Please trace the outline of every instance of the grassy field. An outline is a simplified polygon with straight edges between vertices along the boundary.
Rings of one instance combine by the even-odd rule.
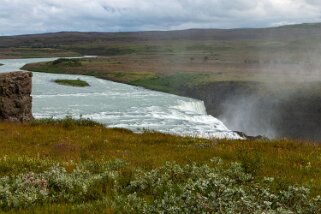
[[[52,48],[41,48],[23,47],[19,47],[13,48],[0,48],[0,59],[9,59],[14,58],[12,59],[19,58],[36,58],[57,57],[65,57],[76,56],[80,56],[80,54],[72,51],[60,49]]]
[[[203,55],[196,59],[190,61],[189,56],[152,56],[140,55],[138,56],[128,56],[104,57],[85,59],[72,59],[71,61],[77,61],[77,64],[73,63],[69,64],[65,62],[48,62],[25,65],[23,69],[41,72],[91,75],[96,77],[134,85],[142,86],[151,89],[180,94],[180,87],[204,85],[214,82],[223,81],[252,81],[265,78],[251,75],[255,69],[245,71],[244,65],[234,64],[221,64],[209,59],[207,62],[203,62],[203,58],[207,55]]]
[[[73,80],[67,79],[57,79],[53,81],[58,84],[63,85],[78,87],[86,87],[90,86],[87,82],[80,79]]]
[[[290,84],[297,82],[312,82],[321,81],[317,69],[319,66],[318,62],[309,60],[296,64],[296,60],[302,57],[301,52],[297,54],[293,54],[291,61],[285,58],[290,57],[288,52],[281,60],[276,54],[269,53],[268,56],[259,59],[254,57],[242,54],[238,55],[240,50],[236,47],[226,53],[222,51],[217,54],[212,54],[201,51],[197,52],[197,47],[203,47],[199,43],[195,48],[183,53],[165,53],[160,55],[154,52],[148,55],[143,54],[127,55],[81,59],[72,59],[60,62],[59,61],[26,65],[24,69],[40,72],[77,74],[92,75],[101,78],[129,84],[142,86],[147,88],[179,94],[182,87],[190,87],[206,85],[218,82],[250,82],[279,83],[279,88],[271,87],[277,90],[286,83]],[[259,52],[253,51],[252,55],[263,55]]]
[[[56,195],[54,201],[51,194],[58,194],[60,188],[49,186],[48,200],[42,199],[40,191],[32,203],[27,196],[31,190],[25,187],[25,195],[20,195],[15,204],[7,201],[14,196],[8,196],[4,189],[9,188],[13,191],[23,187],[16,186],[6,187],[1,185],[14,185],[14,183],[0,183],[0,205],[3,210],[22,211],[29,207],[29,212],[44,212],[65,210],[69,212],[88,212],[88,210],[113,213],[125,206],[125,201],[120,201],[118,205],[112,203],[117,197],[113,193],[106,189],[114,187],[112,183],[98,183],[93,186],[88,185],[86,192],[80,193],[76,179],[85,179],[85,169],[94,175],[89,177],[96,180],[98,175],[108,165],[109,173],[116,170],[121,190],[117,193],[126,197],[126,190],[137,181],[136,170],[140,169],[144,171],[159,170],[187,170],[187,165],[194,163],[203,170],[202,166],[208,165],[214,167],[208,170],[216,169],[213,165],[213,158],[219,158],[224,161],[221,170],[225,177],[233,162],[240,162],[240,176],[246,176],[247,172],[253,177],[236,185],[243,185],[242,188],[263,185],[265,177],[273,177],[274,181],[268,185],[269,191],[276,194],[282,191],[286,191],[289,186],[304,186],[310,188],[312,196],[321,195],[321,145],[305,142],[282,140],[266,141],[248,141],[210,140],[186,137],[182,137],[150,132],[136,134],[124,129],[109,129],[90,121],[85,120],[75,121],[69,118],[60,121],[48,120],[35,121],[31,124],[21,124],[0,122],[0,133],[7,133],[0,135],[0,174],[3,180],[5,175],[17,179],[11,182],[20,182],[19,176],[26,180],[26,176],[35,177],[37,183],[41,172],[44,180],[46,176],[53,176],[52,167],[59,164],[62,177],[47,178],[46,183],[56,179],[62,185],[70,179],[68,185],[74,185],[70,190],[66,187],[62,187],[66,198]],[[142,189],[143,199],[149,203],[153,201],[148,190]],[[184,168],[180,169],[175,166],[166,165],[167,162],[174,162]],[[81,199],[73,200],[68,198],[75,193]],[[165,190],[159,190],[154,199],[163,194]],[[82,166],[81,171],[73,172],[77,166]],[[159,185],[156,181],[150,184],[155,187]],[[160,171],[160,178],[167,173]],[[32,188],[39,187],[36,184],[32,183]],[[196,174],[202,173],[199,170]],[[302,200],[300,196],[297,200]]]

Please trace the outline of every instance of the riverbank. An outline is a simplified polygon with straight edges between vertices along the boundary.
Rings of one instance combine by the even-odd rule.
[[[141,186],[136,186],[137,201],[130,205],[128,200],[117,201],[116,197],[134,197],[129,189],[134,187],[134,183],[148,181],[154,187],[166,187],[168,191],[175,191],[169,186],[159,186],[151,180],[154,173],[160,173],[161,177],[155,177],[180,185],[184,185],[186,179],[192,176],[185,165],[195,163],[194,170],[198,170],[197,175],[203,170],[206,164],[217,173],[218,179],[228,176],[232,179],[243,179],[241,183],[229,184],[237,188],[242,188],[247,192],[249,188],[253,190],[249,195],[259,194],[260,190],[268,188],[271,193],[277,195],[279,191],[288,189],[288,185],[308,186],[311,190],[312,196],[321,194],[321,168],[319,157],[321,146],[304,142],[283,140],[267,141],[208,140],[188,137],[182,137],[151,132],[136,134],[124,129],[114,129],[106,128],[94,122],[84,120],[80,121],[66,119],[61,121],[47,120],[42,120],[29,124],[21,124],[0,122],[0,132],[12,134],[0,135],[0,172],[1,176],[22,176],[22,179],[33,178],[38,179],[38,174],[44,180],[52,176],[48,187],[50,191],[47,196],[39,194],[30,205],[28,201],[23,201],[23,197],[16,200],[17,207],[12,210],[30,208],[30,212],[60,209],[65,208],[69,213],[73,210],[81,212],[109,210],[113,212],[120,211],[123,206],[135,207],[139,201],[149,206],[165,197],[165,189],[159,189],[156,194]],[[296,202],[301,201],[305,193],[292,191],[289,197],[296,197]],[[29,195],[29,186],[37,190],[38,186],[32,183],[24,183],[25,193]],[[229,171],[231,162],[240,162],[240,168],[236,171]],[[295,211],[290,202],[278,200],[279,203]],[[176,173],[172,177],[164,178],[164,171]],[[176,166],[172,168],[167,162],[174,162],[183,168]],[[216,166],[218,158],[222,159],[224,165]],[[100,179],[104,172],[108,174],[108,180]],[[10,205],[2,204],[2,209],[11,210]],[[63,185],[64,194],[59,196],[60,192],[59,185]],[[85,185],[86,191],[78,186],[78,181]],[[148,174],[143,175],[136,172],[138,168]],[[272,183],[267,182],[267,177],[275,177]],[[56,194],[56,200],[48,202],[52,196]],[[206,196],[206,192],[197,192],[201,196]],[[175,206],[184,206],[180,202],[175,202]],[[260,199],[254,196],[256,203],[260,203]],[[250,173],[254,178],[244,178]],[[230,199],[233,203],[240,199],[236,198]],[[312,205],[313,201],[308,201],[306,206]],[[113,187],[121,188],[115,193]],[[56,171],[52,171],[52,166],[56,166]],[[43,186],[43,190],[47,192],[47,186]],[[208,183],[211,178],[204,177]],[[6,195],[2,200],[9,200]],[[136,209],[142,211],[142,207]],[[74,171],[77,166],[81,167]],[[86,203],[82,204],[85,199]]]
[[[238,63],[218,63],[209,58],[205,61],[203,55],[192,60],[186,56],[177,59],[173,56],[129,56],[102,57],[87,59],[77,59],[78,63],[70,65],[63,63],[42,63],[26,65],[24,69],[40,72],[90,75],[100,78],[170,93],[204,100],[208,113],[220,119],[231,129],[244,132],[250,135],[262,135],[270,137],[282,137],[306,139],[320,141],[321,137],[320,127],[321,107],[319,103],[321,91],[321,85],[318,79],[312,75],[307,77],[306,81],[298,81],[297,79],[305,80],[304,74],[298,73],[296,77],[286,74],[288,65],[284,66],[283,64],[265,66],[261,64],[248,62]],[[294,71],[301,69],[292,64]]]

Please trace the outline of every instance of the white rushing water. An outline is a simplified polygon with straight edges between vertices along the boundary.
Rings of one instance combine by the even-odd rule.
[[[240,139],[239,135],[231,131],[220,121],[214,117],[207,114],[203,101],[193,99],[149,90],[141,88],[104,80],[89,76],[37,73],[33,72],[33,115],[37,118],[63,118],[67,116],[88,118],[105,124],[109,127],[117,127],[129,129],[138,132],[145,129],[186,136],[190,136],[210,138],[219,138]],[[16,59],[0,60],[3,66],[0,66],[0,72],[17,71],[27,63],[55,60],[52,58],[36,59]],[[83,88],[58,85],[51,80],[58,79],[74,79],[79,78],[88,82],[91,86]]]

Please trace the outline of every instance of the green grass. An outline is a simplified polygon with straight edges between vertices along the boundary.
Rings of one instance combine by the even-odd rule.
[[[90,86],[89,83],[83,80],[79,79],[74,80],[66,79],[57,79],[53,81],[58,84],[63,85],[78,87],[86,87]]]
[[[65,58],[60,58],[58,59],[53,61],[52,64],[53,66],[56,65],[70,66],[73,67],[81,66],[80,59],[76,59],[72,58],[71,59]]]
[[[95,77],[114,81],[144,87],[149,89],[172,93],[179,94],[181,88],[190,87],[208,84],[212,82],[221,81],[240,80],[239,75],[231,74],[223,74],[220,72],[203,72],[199,71],[195,72],[188,71],[188,72],[183,71],[169,72],[157,72],[151,67],[144,65],[148,63],[148,59],[138,59],[136,64],[142,64],[142,69],[138,68],[135,70],[131,68],[131,62],[127,62],[124,60],[120,61],[107,58],[81,59],[65,59],[61,58],[52,62],[48,62],[29,64],[25,65],[23,69],[37,72],[56,73],[78,74],[95,76]],[[123,68],[119,66],[129,66],[125,68]],[[247,77],[242,76],[246,81]]]
[[[178,94],[180,94],[182,88],[197,86],[207,83],[208,79],[211,75],[210,74],[202,73],[195,73],[191,72],[187,73],[179,72],[178,73],[168,74],[157,74],[156,73],[154,77],[149,77],[145,75],[141,74],[140,78],[135,79],[137,80],[128,81],[128,84],[140,86],[150,89],[155,90],[171,93]]]
[[[253,182],[260,184],[267,177],[273,177],[274,181],[269,186],[271,192],[275,193],[285,190],[291,185],[305,186],[310,188],[312,196],[321,195],[321,145],[308,142],[284,140],[224,140],[183,137],[147,131],[141,134],[137,134],[125,129],[117,129],[106,128],[100,124],[86,119],[76,120],[68,118],[59,120],[48,119],[36,120],[29,124],[23,124],[0,122],[0,177],[7,176],[14,178],[22,173],[28,175],[32,172],[39,173],[50,171],[52,166],[58,165],[66,170],[67,174],[62,176],[57,182],[78,182],[76,178],[85,179],[88,172],[93,173],[93,180],[95,173],[106,173],[103,171],[107,165],[110,173],[115,173],[120,176],[116,184],[123,188],[119,196],[127,198],[126,194],[133,194],[128,187],[140,181],[136,170],[140,169],[153,174],[159,169],[159,176],[166,177],[167,174],[162,171],[167,162],[174,162],[183,167],[195,163],[198,167],[212,166],[211,158],[215,157],[224,160],[223,168],[228,167],[234,162],[238,162],[246,174],[250,173],[253,177],[249,183],[244,182],[245,187],[258,187]],[[81,186],[73,186],[65,191],[70,191],[66,197],[70,197],[74,194],[80,196],[79,200],[72,202],[65,201],[63,197],[48,204],[34,204],[23,212],[29,213],[54,211],[72,213],[76,210],[97,210],[113,213],[125,205],[125,201],[118,202],[117,209],[112,209],[111,201],[115,200],[112,192],[105,190],[114,185],[110,179],[90,185],[87,191],[78,195],[77,191],[81,191]],[[143,188],[144,182],[138,195],[148,201],[158,197],[163,197],[160,189],[156,195]],[[169,171],[176,170],[184,174],[174,175],[173,182],[186,182],[187,174],[175,167]],[[81,166],[78,174],[71,175],[77,166]],[[69,176],[76,176],[74,181],[66,179]],[[119,163],[127,163],[119,168]],[[16,210],[24,211],[20,208]]]
[[[246,168],[260,177],[273,176],[281,183],[301,184],[311,185],[314,193],[321,194],[321,167],[320,163],[321,145],[297,141],[280,140],[244,141],[218,140],[214,139],[210,140],[187,137],[183,137],[151,132],[136,134],[124,129],[112,129],[106,128],[96,123],[85,120],[75,121],[71,119],[59,120],[46,119],[34,122],[30,124],[0,123],[0,157],[13,157],[26,157],[44,159],[61,162],[72,160],[78,162],[84,160],[92,160],[97,161],[121,158],[128,162],[131,167],[135,168],[139,167],[150,169],[161,166],[167,161],[174,161],[181,164],[191,163],[189,162],[205,163],[213,157],[220,157],[228,163],[235,161],[243,163]],[[9,164],[1,160],[0,165],[0,174],[10,174],[34,168],[38,165],[18,164]]]

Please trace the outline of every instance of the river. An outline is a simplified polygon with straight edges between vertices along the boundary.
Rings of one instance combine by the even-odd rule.
[[[88,76],[39,73],[33,72],[33,114],[35,118],[62,118],[69,116],[76,118],[88,118],[104,124],[110,127],[116,127],[129,129],[136,132],[140,132],[144,130],[149,130],[156,131],[184,136],[191,136],[207,138],[217,138],[240,139],[239,135],[229,130],[221,121],[214,117],[207,114],[203,101],[145,89],[124,84],[117,83]],[[56,60],[54,58],[34,58],[30,59],[7,59],[1,60],[0,72],[18,71],[23,66],[28,63],[48,61]],[[52,81],[56,79],[76,79],[78,78],[87,81],[91,86],[83,88],[58,85]]]

